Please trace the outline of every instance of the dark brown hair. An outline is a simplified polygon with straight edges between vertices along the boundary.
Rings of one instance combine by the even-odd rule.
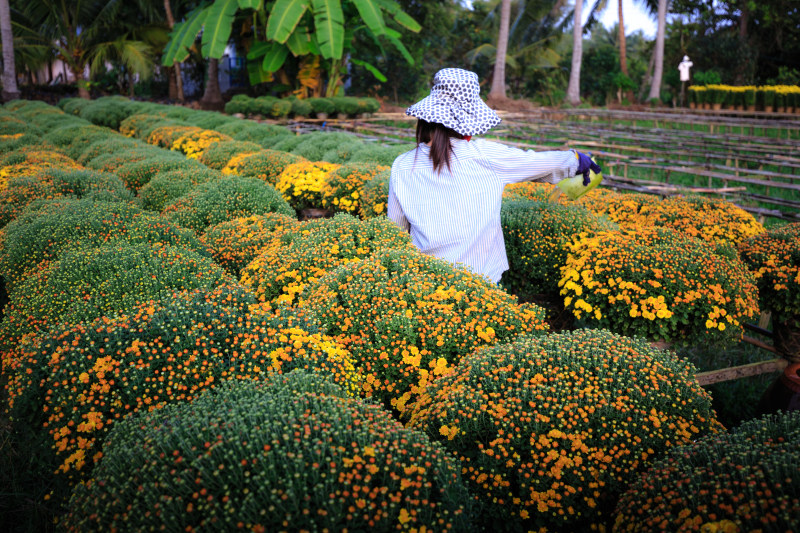
[[[428,122],[422,119],[418,119],[416,131],[416,140],[417,144],[431,142],[430,151],[430,156],[433,163],[434,172],[438,173],[443,166],[447,166],[450,171],[450,158],[453,150],[450,141],[451,138],[463,139],[463,136],[454,130],[447,127],[439,123]]]

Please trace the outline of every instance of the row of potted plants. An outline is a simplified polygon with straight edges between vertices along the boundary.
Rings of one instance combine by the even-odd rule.
[[[284,98],[279,98],[270,96],[252,97],[245,95],[236,95],[225,106],[225,112],[229,114],[239,114],[247,116],[259,116],[280,119],[288,116],[303,117],[314,117],[322,120],[332,117],[343,118],[368,115],[377,112],[381,105],[379,101],[370,97],[337,97],[300,99],[295,96]]]
[[[688,94],[690,108],[716,109],[728,109],[788,113],[800,113],[800,87],[784,85],[772,86],[733,86],[712,84],[714,85],[690,85]]]

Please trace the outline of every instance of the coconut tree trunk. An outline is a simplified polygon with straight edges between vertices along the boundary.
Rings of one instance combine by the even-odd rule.
[[[184,96],[183,85],[180,63],[176,61],[173,66],[173,75],[169,76],[169,99],[176,99],[181,102],[183,102],[185,98]],[[171,9],[170,0],[164,0],[164,5],[168,26],[172,30],[175,24],[174,17]]]
[[[510,13],[511,0],[502,0],[501,9],[500,24],[495,63],[491,90],[488,96],[491,99],[506,99],[505,80],[505,70],[506,58],[509,35]]]
[[[658,17],[656,41],[654,55],[654,72],[649,94],[648,100],[657,99],[660,97],[661,84],[663,75],[664,52],[665,32],[665,27],[667,4],[667,0],[659,0],[658,5]]]
[[[2,100],[7,101],[18,99],[20,95],[17,85],[16,78],[16,70],[14,56],[13,38],[10,13],[10,9],[8,0],[0,0],[0,38],[2,43],[3,55],[3,67],[2,80],[3,84],[2,95]]]
[[[213,58],[209,58],[208,69],[208,78],[206,81],[205,90],[200,102],[201,108],[211,110],[223,110],[224,104],[221,94],[218,77],[218,59]]]
[[[623,4],[622,0],[618,0],[618,8],[619,20],[618,29],[620,52],[620,68],[623,74],[629,76],[626,51],[626,45],[623,12]]]
[[[580,74],[582,58],[582,27],[581,20],[583,0],[576,0],[575,4],[574,13],[573,46],[571,70],[566,97],[567,102],[575,107],[580,104]]]
[[[78,94],[80,98],[87,99],[91,99],[91,96],[87,86],[87,81],[84,76],[84,69],[80,69],[76,67],[70,69],[71,70],[76,82],[78,89]]]

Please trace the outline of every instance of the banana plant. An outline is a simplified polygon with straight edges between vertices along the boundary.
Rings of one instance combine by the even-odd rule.
[[[310,54],[320,56],[329,63],[332,74],[339,69],[346,51],[351,52],[349,45],[354,30],[345,30],[345,7],[354,7],[364,26],[378,43],[382,37],[399,50],[409,63],[413,63],[412,57],[400,40],[400,33],[386,26],[387,16],[411,31],[418,32],[422,27],[393,0],[278,0],[268,3],[257,0],[214,0],[213,3],[202,5],[186,16],[185,20],[175,25],[161,62],[166,66],[185,60],[198,34],[202,31],[201,51],[203,56],[220,58],[223,54],[232,30],[234,16],[239,9],[251,9],[267,18],[264,41],[255,41],[247,55],[248,61],[260,61],[262,73],[251,70],[251,78],[264,79],[263,73],[272,73],[281,68],[289,55],[300,57]],[[375,66],[355,59],[380,80],[386,79]]]

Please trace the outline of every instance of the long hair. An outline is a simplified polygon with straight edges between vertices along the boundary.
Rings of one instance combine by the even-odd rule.
[[[450,160],[453,151],[450,140],[452,138],[461,139],[464,137],[454,130],[447,127],[441,124],[418,119],[416,131],[416,140],[417,144],[431,142],[430,151],[430,155],[435,173],[439,173],[444,165],[450,170]]]

